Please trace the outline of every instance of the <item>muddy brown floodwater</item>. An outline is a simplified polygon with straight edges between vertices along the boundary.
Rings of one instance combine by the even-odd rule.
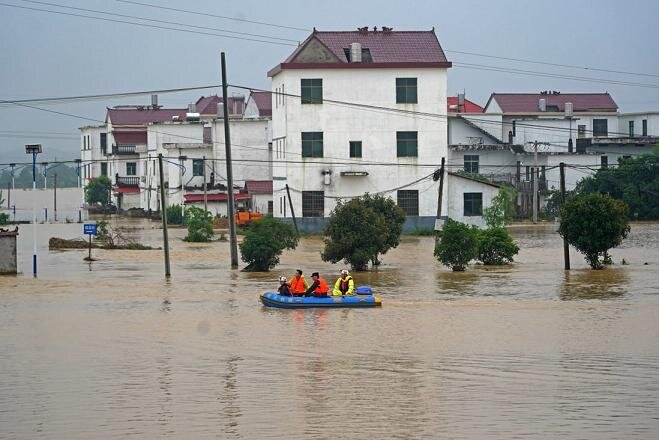
[[[304,238],[296,251],[284,254],[276,270],[266,275],[229,270],[228,243],[190,244],[181,241],[183,230],[171,230],[172,279],[164,281],[162,251],[93,251],[98,262],[84,263],[85,250],[47,251],[48,236],[79,237],[82,225],[39,225],[39,279],[30,278],[31,227],[21,227],[19,265],[22,275],[0,278],[0,438],[86,439],[135,437],[285,439],[396,438],[506,439],[517,438],[656,439],[659,433],[659,223],[634,224],[629,239],[611,253],[616,264],[602,271],[590,271],[579,254],[572,252],[573,271],[562,270],[562,244],[552,225],[511,228],[522,250],[514,266],[503,268],[470,267],[466,273],[450,273],[432,258],[432,237],[406,237],[399,247],[386,255],[378,271],[354,274],[358,284],[371,284],[384,301],[381,309],[347,310],[283,310],[263,308],[257,301],[258,292],[275,287],[278,275],[291,276],[298,266],[307,272],[318,270],[331,280],[342,267],[320,261],[321,239]],[[130,234],[152,245],[159,245],[161,231],[142,221],[123,221]]]

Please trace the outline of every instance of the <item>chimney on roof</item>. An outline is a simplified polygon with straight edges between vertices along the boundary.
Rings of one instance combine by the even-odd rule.
[[[539,111],[544,112],[546,111],[546,99],[544,98],[540,98],[538,104]]]
[[[458,93],[458,112],[464,112],[465,110],[465,94],[463,91],[462,93]]]
[[[158,107],[158,95],[156,94],[152,94],[151,97],[151,104],[154,109],[157,109]]]
[[[362,61],[362,48],[360,43],[354,42],[355,43],[351,43],[350,54],[351,56],[350,61],[354,63],[361,63]]]
[[[573,103],[571,102],[566,102],[565,105],[565,117],[570,118],[573,116]]]
[[[196,105],[195,103],[191,103],[189,104],[188,105],[188,112],[191,113],[196,113]]]

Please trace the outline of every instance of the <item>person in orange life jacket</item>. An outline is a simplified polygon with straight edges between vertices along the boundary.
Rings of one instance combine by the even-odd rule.
[[[280,285],[277,290],[278,290],[278,294],[284,296],[291,296],[291,292],[290,287],[287,281],[286,277],[282,276],[279,278],[280,284]]]
[[[290,289],[293,296],[304,296],[306,291],[309,286],[304,277],[302,270],[298,269],[296,272],[295,276],[291,278],[290,283]]]
[[[312,278],[313,282],[305,292],[305,296],[308,297],[312,296],[315,297],[328,297],[329,287],[326,281],[320,277],[318,272],[312,273]]]
[[[345,269],[341,271],[341,276],[337,280],[334,285],[333,291],[333,295],[335,296],[354,295],[354,281],[353,279]]]

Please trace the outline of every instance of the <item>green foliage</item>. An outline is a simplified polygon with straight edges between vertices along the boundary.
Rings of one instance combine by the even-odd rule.
[[[456,174],[462,176],[482,182],[489,183],[490,181],[488,178],[478,173],[471,173],[466,171],[462,169],[461,169],[454,172]]]
[[[85,193],[85,199],[88,204],[100,204],[104,206],[109,204],[110,200],[110,193],[112,186],[110,179],[106,176],[101,176],[97,178],[91,179],[84,189]]]
[[[191,206],[186,209],[185,216],[185,220],[188,227],[188,234],[184,239],[185,241],[192,242],[210,242],[213,235],[212,223],[213,218],[210,212],[195,206]]]
[[[489,228],[499,228],[511,223],[515,212],[515,203],[516,193],[513,188],[501,187],[497,195],[493,198],[490,206],[483,211],[483,217]]]
[[[435,232],[434,228],[428,227],[429,228],[417,227],[405,233],[405,235],[416,236],[434,236],[436,232]]]
[[[577,193],[596,193],[607,194],[616,199],[621,200],[628,205],[631,217],[635,219],[659,219],[659,153],[656,148],[651,154],[620,160],[619,165],[615,167],[600,168],[593,176],[582,179],[577,186]]]
[[[0,213],[0,225],[4,225],[8,224],[9,220],[9,215],[5,213]]]
[[[166,212],[167,224],[183,224],[183,206],[176,204],[175,205],[171,205],[167,207]]]
[[[5,199],[4,199],[2,190],[0,190],[0,207],[5,204]]]
[[[619,246],[630,230],[627,219],[629,210],[626,204],[607,195],[592,193],[590,194],[579,194],[572,197],[565,202],[560,211],[561,222],[559,228],[559,234],[580,252],[584,254],[587,261],[593,269],[599,269],[603,267],[599,257],[611,248]]]
[[[386,253],[389,249],[398,246],[405,217],[404,212],[391,199],[378,195],[372,196],[367,194],[346,202],[340,200],[332,212],[324,232],[325,238],[325,247],[321,255],[323,260],[336,263],[342,260],[358,271],[366,270],[370,261],[375,265],[379,264],[378,255]]]
[[[478,231],[478,260],[487,265],[503,265],[513,262],[513,257],[519,252],[519,248],[515,243],[506,229],[502,227],[493,227]]]
[[[456,221],[448,219],[439,235],[440,237],[435,246],[434,254],[441,263],[455,271],[464,271],[468,263],[478,256],[478,229]]]
[[[257,221],[253,221],[245,230],[244,240],[240,243],[241,259],[249,265],[243,270],[250,271],[268,271],[276,266],[279,262],[279,257],[285,249],[294,250],[299,242],[299,237],[292,225],[273,218],[268,215]]]
[[[104,220],[100,220],[96,222],[97,226],[97,232],[96,239],[102,241],[106,241],[110,238],[111,234],[110,228],[108,222]]]

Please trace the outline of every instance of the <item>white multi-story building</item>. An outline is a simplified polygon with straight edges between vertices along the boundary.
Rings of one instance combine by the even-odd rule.
[[[291,217],[290,202],[302,228],[318,230],[332,211],[338,198],[349,198],[363,194],[384,192],[394,198],[408,215],[408,228],[412,224],[433,226],[437,208],[437,183],[428,178],[447,154],[446,115],[447,68],[451,67],[433,31],[405,32],[389,30],[362,30],[342,32],[314,32],[285,60],[267,73],[272,79],[272,101],[274,216],[283,218]],[[415,112],[436,114],[440,117],[422,117]],[[287,197],[286,184],[289,188],[291,200]],[[448,202],[444,199],[444,214]]]

